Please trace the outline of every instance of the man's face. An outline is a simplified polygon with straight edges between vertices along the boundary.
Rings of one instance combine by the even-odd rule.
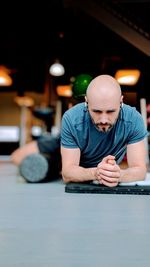
[[[120,110],[121,105],[121,101],[117,102],[119,103],[102,103],[102,105],[93,105],[89,103],[88,104],[88,110],[90,114],[90,116],[94,125],[98,131],[106,132],[110,131],[116,122],[118,118]]]

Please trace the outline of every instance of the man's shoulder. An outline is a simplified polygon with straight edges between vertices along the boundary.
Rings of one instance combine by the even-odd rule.
[[[80,103],[78,104],[77,104],[70,108],[65,112],[63,116],[66,117],[71,117],[71,119],[79,117],[83,116],[81,115],[84,114],[85,109],[85,105],[84,103]]]
[[[128,105],[128,104],[123,103],[123,110],[125,110],[127,112],[134,112],[136,109],[136,107]]]
[[[84,123],[86,119],[87,121],[87,109],[85,105],[85,103],[80,103],[78,104],[77,104],[71,108],[66,111],[63,116],[63,122],[64,120],[67,121],[69,123],[70,123],[75,126],[83,124],[83,121]]]
[[[75,105],[67,110],[66,113],[70,113],[75,112],[78,110],[81,110],[79,111],[84,110],[85,106],[85,103],[79,103]]]
[[[140,116],[141,116],[140,112],[136,109],[136,107],[125,104],[123,104],[122,111],[122,116],[123,120],[129,121],[133,121],[133,119],[135,119]]]

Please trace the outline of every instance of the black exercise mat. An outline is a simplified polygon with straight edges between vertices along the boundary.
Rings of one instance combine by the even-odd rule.
[[[65,192],[70,193],[85,193],[108,194],[126,194],[145,195],[150,195],[150,186],[144,185],[143,186],[139,185],[127,186],[123,186],[119,185],[115,187],[107,187],[103,185],[99,185],[91,183],[78,183],[70,182],[65,185]]]

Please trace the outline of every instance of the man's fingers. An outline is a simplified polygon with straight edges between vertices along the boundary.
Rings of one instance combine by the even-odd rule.
[[[117,164],[115,163],[117,162],[113,159],[108,159],[107,163],[113,165]]]
[[[115,160],[115,156],[109,155],[105,157],[104,157],[102,161],[103,162],[108,163],[108,160]]]

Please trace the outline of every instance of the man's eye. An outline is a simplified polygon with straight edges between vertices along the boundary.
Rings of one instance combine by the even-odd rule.
[[[92,112],[102,114],[104,112],[97,110],[95,110]],[[106,113],[114,113],[116,111],[114,110],[110,110],[106,111]]]
[[[111,111],[107,111],[107,113],[114,113],[116,111],[113,110],[109,110]]]
[[[98,110],[95,110],[92,112],[96,113],[101,114],[102,112]]]

